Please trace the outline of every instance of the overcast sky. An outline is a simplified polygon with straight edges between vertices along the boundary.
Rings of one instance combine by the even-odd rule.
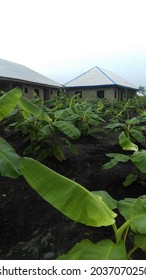
[[[146,86],[146,0],[0,0],[0,58],[8,60],[22,64],[60,83],[65,83],[86,71],[96,66],[109,70],[118,74],[130,82],[137,86]]]

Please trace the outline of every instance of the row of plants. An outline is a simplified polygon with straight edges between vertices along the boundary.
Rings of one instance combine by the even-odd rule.
[[[95,102],[87,100],[83,100],[78,96],[74,96],[70,99],[62,92],[55,99],[44,102],[35,94],[35,99],[31,102],[22,97],[17,106],[11,113],[4,123],[5,128],[9,123],[8,128],[15,131],[18,130],[22,132],[24,141],[28,147],[24,150],[25,155],[33,154],[33,156],[37,155],[37,159],[41,161],[42,160],[49,156],[54,156],[61,161],[66,159],[65,150],[66,145],[73,153],[77,154],[77,150],[74,144],[74,139],[79,139],[81,135],[91,135],[93,136],[104,129],[121,129],[125,130],[126,135],[129,139],[129,135],[130,135],[140,141],[144,140],[143,132],[146,130],[145,126],[140,126],[129,128],[136,123],[136,118],[129,119],[131,110],[133,110],[133,114],[137,114],[134,108],[134,100],[130,101],[118,103],[111,103],[107,100],[99,100]],[[137,103],[136,110],[143,113],[143,107],[145,103],[145,100],[139,104],[139,99],[134,99]],[[139,122],[145,121],[146,117],[139,116]]]
[[[72,220],[83,224],[89,226],[98,228],[103,226],[107,227],[111,226],[113,228],[114,238],[100,241],[96,244],[87,239],[83,240],[74,246],[67,254],[57,257],[60,259],[132,259],[132,254],[139,248],[146,252],[146,195],[136,198],[128,198],[118,201],[114,199],[105,191],[98,191],[90,192],[85,188],[79,184],[55,172],[34,158],[19,156],[14,149],[4,138],[0,137],[0,172],[1,176],[6,176],[16,180],[20,175],[24,177],[30,187],[34,189],[40,196],[63,214]],[[88,108],[86,113],[85,107],[82,111],[87,101],[82,104],[80,100],[76,101],[73,97],[70,101],[69,107],[58,110],[50,108],[43,104],[40,106],[25,99],[22,95],[21,90],[16,88],[0,97],[0,121],[3,122],[8,119],[20,115],[20,110],[24,119],[18,120],[12,125],[17,129],[23,125],[25,121],[42,125],[37,132],[47,130],[47,137],[50,137],[50,132],[48,133],[51,127],[66,135],[72,139],[78,138],[81,133],[79,129],[75,124],[80,112],[86,117],[94,112],[93,109]],[[123,150],[135,152],[131,155],[110,155],[111,159],[110,164],[112,167],[120,161],[125,162],[130,159],[141,172],[142,167],[145,162],[145,156],[144,152],[138,149],[138,146],[129,139],[129,135],[122,131],[119,137],[119,143]],[[97,113],[102,111],[104,105],[104,100],[94,107],[97,112],[95,119],[104,123],[103,118]],[[122,215],[123,219],[123,224],[117,228],[117,219]],[[129,232],[131,237],[132,244],[130,249],[127,243]],[[75,116],[69,113],[71,111],[75,111]],[[144,160],[141,163],[141,155]],[[34,128],[32,126],[32,134]]]

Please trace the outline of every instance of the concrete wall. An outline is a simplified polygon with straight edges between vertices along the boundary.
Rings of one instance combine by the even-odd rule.
[[[26,86],[28,87],[24,86],[23,87],[24,96],[29,99],[33,99],[33,95],[35,91],[40,97],[43,101],[51,99],[55,97],[56,96],[59,89],[55,88],[50,88],[38,86],[30,85]],[[26,90],[27,87],[27,93],[25,92]]]
[[[104,91],[104,98],[105,98],[113,102],[114,101],[123,100],[127,100],[128,98],[132,98],[136,93],[137,92],[131,89],[130,89],[120,88],[122,89],[115,87],[111,87],[113,88],[86,88],[67,89],[67,96],[70,97],[71,97],[79,92],[83,99],[85,99],[92,100],[97,99],[97,92],[100,91]]]
[[[97,91],[104,91],[104,98],[106,98],[112,101],[118,100],[118,90],[115,88],[102,88],[98,89],[96,88],[92,88],[90,89],[68,89],[67,92],[67,96],[70,97],[78,93],[79,92],[83,93],[82,94],[82,98],[85,99],[87,99],[92,100],[97,99]],[[115,93],[116,90],[116,95]]]
[[[44,100],[44,98],[43,89],[37,86],[35,87],[34,85],[24,84],[23,85],[22,89],[23,91],[23,96],[30,100],[32,100],[34,97],[34,92],[35,92],[39,95],[42,100]]]
[[[59,89],[57,88],[50,88],[37,85],[34,84],[24,83],[17,81],[0,81],[0,91],[3,90],[1,91],[7,92],[16,87],[17,87],[21,88],[23,92],[23,96],[30,100],[32,100],[34,97],[34,92],[36,92],[40,97],[43,101],[46,100],[54,98],[57,94]]]
[[[49,90],[49,98],[46,98],[45,96],[45,100],[52,99],[57,96],[59,89],[51,88]]]
[[[23,94],[26,98],[31,99],[33,99],[33,95],[35,91],[40,97],[43,101],[51,99],[55,97],[56,96],[59,89],[55,88],[51,88],[38,86],[31,85],[27,85],[27,87],[26,86],[25,84],[23,87]],[[26,93],[26,88],[27,88],[27,92]]]

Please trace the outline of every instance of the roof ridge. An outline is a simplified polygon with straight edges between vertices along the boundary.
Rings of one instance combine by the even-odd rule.
[[[104,71],[105,70],[96,66],[97,69],[105,76],[113,83],[116,84],[114,80],[109,77]]]

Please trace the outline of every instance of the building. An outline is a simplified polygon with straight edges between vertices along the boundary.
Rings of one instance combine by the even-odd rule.
[[[0,91],[4,91],[6,92],[16,87],[16,86],[21,88],[23,92],[23,95],[29,99],[33,98],[34,91],[39,95],[42,100],[46,100],[51,98],[55,96],[59,90],[63,87],[62,85],[32,70],[27,67],[23,66],[23,65],[12,62],[6,60],[0,59]]]
[[[122,78],[116,74],[98,67],[96,66],[72,80],[65,84],[66,89],[68,97],[70,97],[76,94],[80,94],[81,97],[85,99],[89,99],[102,98],[106,98],[112,101],[125,100],[129,98],[131,98],[136,95],[136,93],[138,90],[135,86]]]

